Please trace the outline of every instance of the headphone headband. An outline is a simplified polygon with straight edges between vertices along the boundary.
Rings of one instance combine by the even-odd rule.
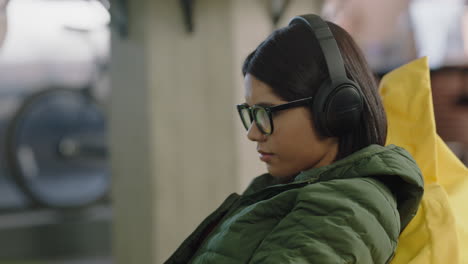
[[[301,23],[306,25],[318,41],[327,67],[329,76],[328,80],[324,81],[318,90],[313,101],[312,108],[312,112],[314,116],[314,123],[322,135],[327,136],[340,136],[351,132],[360,122],[364,100],[359,85],[347,78],[343,59],[340,52],[338,45],[328,25],[320,16],[312,14],[297,16],[290,21],[289,25]]]
[[[312,14],[297,16],[291,19],[288,25],[303,23],[307,24],[310,27],[308,27],[317,38],[323,54],[325,58],[325,60],[330,77],[333,82],[340,80],[340,81],[347,80],[346,72],[344,67],[344,63],[339,49],[335,39],[331,31],[326,22],[322,20],[320,16]]]

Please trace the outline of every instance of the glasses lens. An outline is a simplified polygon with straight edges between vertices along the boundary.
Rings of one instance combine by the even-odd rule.
[[[248,108],[242,108],[240,111],[240,117],[243,124],[246,130],[248,130],[252,122],[250,114]]]
[[[271,134],[272,130],[272,129],[269,116],[267,111],[263,108],[255,108],[255,113],[254,111],[255,119],[256,123],[261,131],[266,134]]]

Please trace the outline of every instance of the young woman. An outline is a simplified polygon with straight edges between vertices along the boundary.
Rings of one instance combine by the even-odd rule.
[[[404,150],[396,146],[384,147],[386,136],[386,117],[371,73],[364,58],[353,40],[342,28],[315,15],[294,17],[289,26],[275,31],[246,58],[243,68],[245,80],[245,103],[237,106],[249,139],[256,142],[260,158],[266,165],[268,173],[255,178],[243,195],[233,194],[192,233],[166,263],[388,263],[394,254],[400,233],[416,213],[423,191],[423,183],[420,171],[411,156]]]

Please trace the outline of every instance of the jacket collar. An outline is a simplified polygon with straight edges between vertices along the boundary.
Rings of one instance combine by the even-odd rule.
[[[404,227],[414,215],[416,211],[423,192],[424,185],[422,175],[416,163],[409,153],[404,149],[394,145],[390,145],[385,147],[378,145],[371,145],[352,154],[345,158],[327,166],[312,169],[301,172],[296,176],[292,182],[282,184],[278,184],[272,176],[268,174],[264,174],[254,179],[243,194],[243,198],[254,201],[269,198],[283,191],[301,187],[313,183],[332,180],[371,177],[378,177],[395,195],[398,201],[398,208],[401,218],[402,227]]]

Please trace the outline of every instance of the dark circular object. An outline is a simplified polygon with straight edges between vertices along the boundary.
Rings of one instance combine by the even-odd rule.
[[[110,180],[110,171],[108,163],[106,137],[107,133],[105,115],[98,105],[89,97],[78,90],[64,89],[50,89],[34,94],[26,99],[13,118],[8,127],[7,136],[7,163],[19,185],[29,197],[41,205],[56,208],[71,208],[82,207],[98,200],[106,194],[109,188]]]
[[[363,98],[356,84],[341,83],[343,84],[335,86],[326,81],[318,91],[313,103],[312,108],[314,115],[316,126],[323,135],[328,136],[341,136],[349,133],[359,124],[363,107]]]

